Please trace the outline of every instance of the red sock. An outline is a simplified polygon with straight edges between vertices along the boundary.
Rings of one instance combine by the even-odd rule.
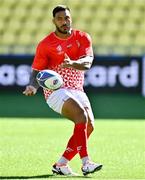
[[[69,160],[69,161],[78,153],[75,141],[74,136],[73,134],[71,138],[70,138],[65,151],[62,156]]]
[[[78,153],[77,148],[77,146],[75,142],[74,133],[69,140],[65,151],[64,152],[62,156],[69,160],[69,161]],[[88,132],[87,136],[87,140],[88,139],[91,133],[92,132]]]
[[[79,154],[81,159],[84,157],[88,156],[87,145],[87,130],[86,132],[87,128],[86,123],[78,123],[80,124],[75,124],[74,133],[75,142],[77,147],[77,150]]]

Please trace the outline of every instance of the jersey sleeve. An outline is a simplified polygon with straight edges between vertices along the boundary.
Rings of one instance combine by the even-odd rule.
[[[32,69],[40,71],[41,70],[48,68],[48,60],[47,53],[46,49],[45,44],[44,44],[41,42],[40,42],[37,47],[36,49],[36,53],[32,64]]]
[[[86,33],[82,33],[84,34],[82,35],[80,41],[81,45],[80,43],[80,49],[79,56],[80,58],[86,56],[93,56],[93,54],[92,41],[90,35]]]

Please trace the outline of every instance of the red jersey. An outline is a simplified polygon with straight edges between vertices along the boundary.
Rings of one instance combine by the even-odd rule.
[[[61,75],[63,79],[64,84],[63,87],[66,88],[75,89],[83,91],[84,77],[84,71],[79,70],[72,68],[65,68],[61,67],[62,62],[63,63],[64,59],[64,55],[67,54],[71,60],[72,60],[76,61],[82,57],[87,56],[93,56],[92,44],[90,36],[86,33],[78,30],[72,30],[72,34],[66,39],[62,39],[57,36],[56,36],[54,32],[51,33],[41,41],[38,45],[32,66],[33,70],[39,70],[50,69],[55,71]],[[46,90],[44,89],[45,98],[47,99],[49,95],[54,91],[50,90]]]

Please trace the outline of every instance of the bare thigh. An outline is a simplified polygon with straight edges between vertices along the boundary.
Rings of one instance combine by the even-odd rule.
[[[77,124],[78,123],[87,123],[88,119],[87,118],[87,114],[85,108],[80,104],[82,103],[77,102],[75,99],[71,98],[70,98],[64,102],[61,113],[63,116],[71,120],[75,123]]]
[[[90,126],[94,126],[94,117],[91,105],[89,100],[86,94],[87,93],[81,92],[83,91],[78,91],[76,92],[75,90],[71,90],[72,95],[76,98],[78,102],[82,105],[85,110],[87,114],[88,120],[88,124],[90,124]]]

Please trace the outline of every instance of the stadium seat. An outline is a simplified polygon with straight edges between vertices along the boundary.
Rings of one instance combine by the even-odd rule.
[[[51,21],[52,17],[52,9],[58,4],[65,4],[69,6],[71,10],[73,19],[73,26],[74,28],[83,30],[89,33],[92,37],[95,53],[104,53],[102,54],[111,53],[131,54],[140,53],[145,53],[145,19],[145,15],[144,13],[145,9],[145,5],[144,0],[79,0],[80,1],[74,0],[35,0],[35,4],[32,0],[1,0],[0,11],[0,15],[1,19],[0,24],[0,53],[7,53],[9,49],[11,53],[24,53],[25,49],[27,53],[34,53],[34,48],[39,41],[40,40],[51,31],[53,31],[54,27]]]

